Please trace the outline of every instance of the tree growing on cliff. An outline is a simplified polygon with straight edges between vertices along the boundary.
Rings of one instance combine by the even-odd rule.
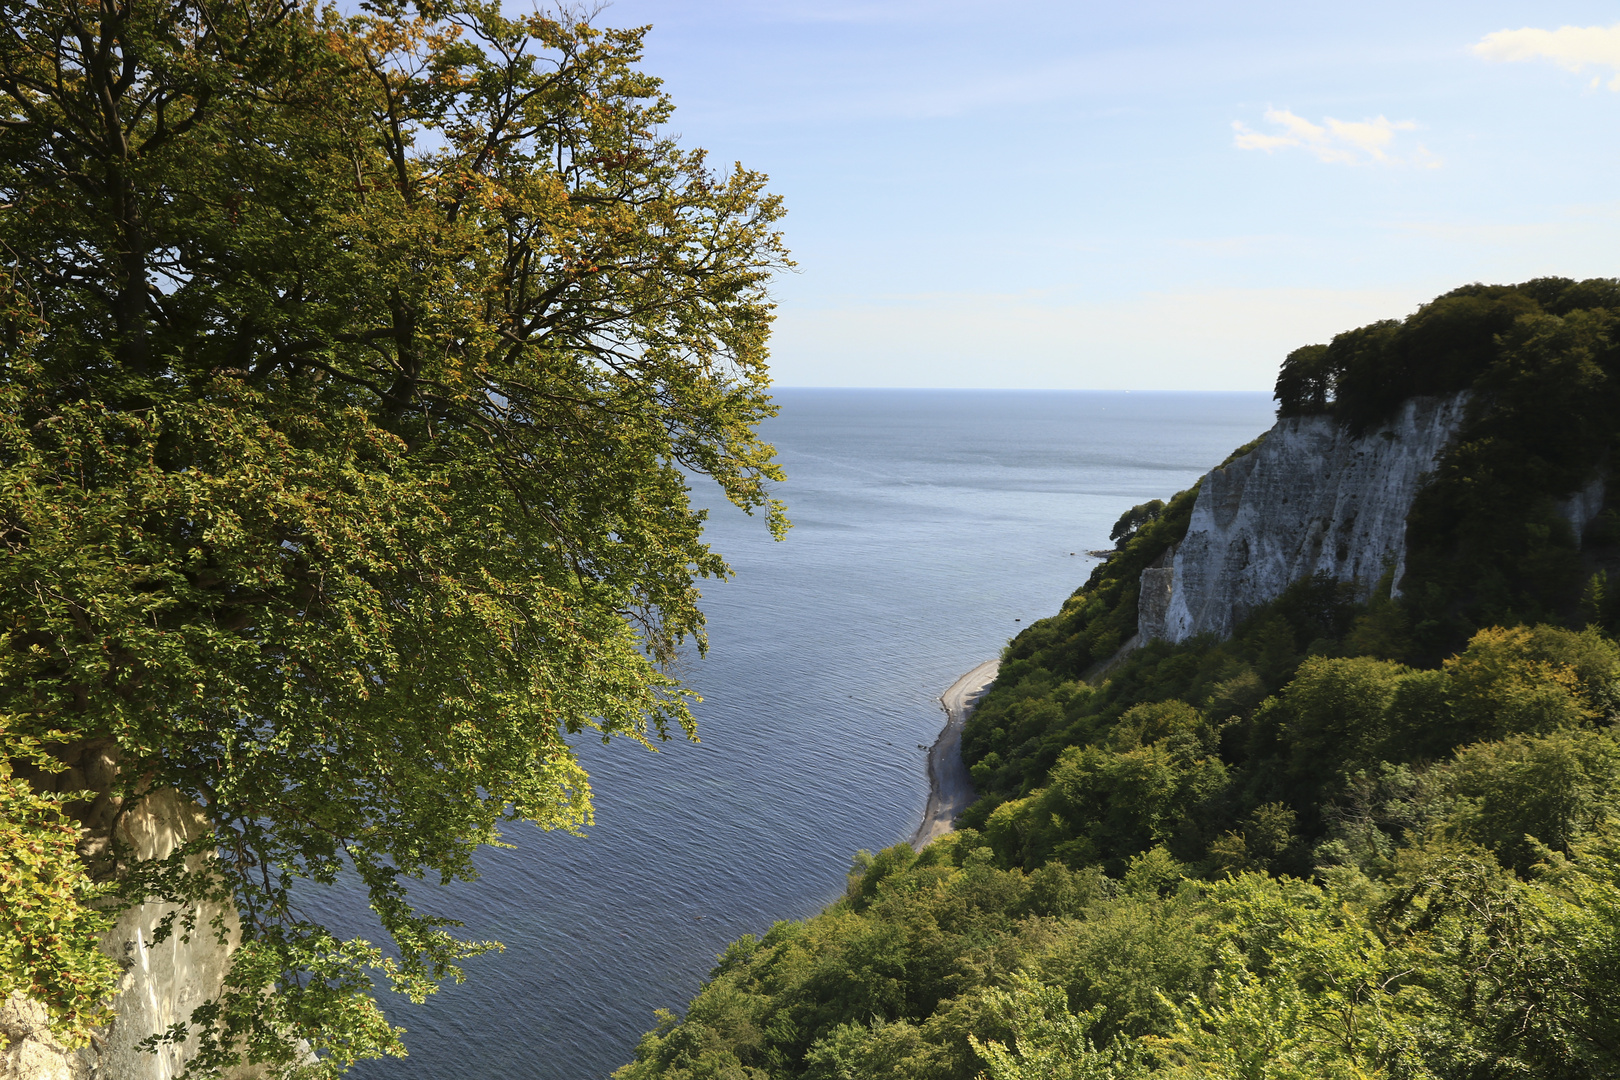
[[[1131,508],[1118,519],[1110,531],[1109,537],[1115,544],[1116,549],[1122,550],[1143,526],[1158,519],[1162,515],[1165,505],[1162,500],[1155,499]]]
[[[120,771],[103,811],[168,786],[205,807],[214,833],[157,865],[98,865],[136,895],[229,897],[245,925],[223,998],[206,1008],[201,1068],[241,1055],[286,1063],[297,1038],[320,1051],[325,1073],[400,1046],[370,998],[370,970],[419,997],[471,950],[407,897],[411,880],[474,877],[472,854],[508,819],[567,829],[589,819],[589,786],[567,740],[580,733],[645,741],[693,728],[684,690],[663,668],[683,638],[703,639],[695,579],[728,572],[704,541],[685,477],[703,473],[779,534],[786,524],[766,485],[780,474],[756,427],[767,415],[768,275],[787,263],[762,175],[739,168],[720,174],[661,134],[672,105],[637,64],[644,30],[601,30],[574,16],[507,18],[496,3],[368,4],[354,17],[293,0],[0,0],[0,365],[0,709],[15,737],[113,751]],[[361,878],[398,958],[301,919],[291,900],[297,881],[331,882],[348,869]],[[214,853],[214,874],[187,874],[185,856]]]

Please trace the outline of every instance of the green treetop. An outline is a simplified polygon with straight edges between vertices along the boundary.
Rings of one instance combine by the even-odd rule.
[[[571,17],[505,17],[496,3],[366,4],[358,16],[283,0],[0,0],[0,320],[0,708],[8,738],[111,747],[119,763],[114,802],[169,786],[205,807],[214,835],[157,866],[100,866],[138,893],[191,899],[218,890],[241,911],[245,933],[201,1063],[240,1051],[285,1060],[290,1039],[308,1039],[331,1067],[399,1045],[369,998],[368,964],[418,996],[469,950],[407,900],[405,882],[473,877],[472,853],[511,818],[568,829],[590,818],[589,787],[566,738],[587,730],[641,740],[693,729],[684,689],[663,669],[684,637],[703,638],[695,579],[728,572],[704,541],[685,477],[703,473],[779,535],[786,522],[766,486],[781,475],[756,427],[767,415],[768,275],[788,264],[763,176],[738,167],[721,175],[661,134],[672,104],[637,66],[644,30],[604,31]],[[398,951],[396,961],[298,918],[290,899],[298,879],[328,882],[353,867]],[[50,997],[38,955],[14,986]],[[185,874],[185,855],[217,853],[211,879]]]

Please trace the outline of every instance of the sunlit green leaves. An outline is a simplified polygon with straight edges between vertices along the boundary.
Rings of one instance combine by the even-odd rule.
[[[49,766],[54,764],[39,740],[18,733],[14,716],[0,716],[0,850],[6,854],[0,865],[0,999],[19,991],[45,1006],[55,1033],[69,1046],[82,1045],[92,1029],[110,1019],[104,999],[116,983],[119,968],[98,947],[98,936],[112,924],[109,914],[97,905],[109,890],[91,882],[77,852],[79,829],[60,795],[41,795],[25,780],[14,776],[13,760]]]
[[[242,911],[245,936],[225,999],[207,1008],[206,1064],[239,1051],[283,1063],[300,1038],[335,1064],[398,1047],[369,1000],[368,969],[418,997],[478,948],[454,940],[455,922],[419,912],[410,885],[475,876],[473,854],[513,818],[571,830],[590,820],[590,790],[570,740],[619,736],[646,744],[693,730],[687,692],[664,670],[684,641],[704,645],[696,582],[729,571],[703,541],[687,478],[706,476],[779,535],[786,523],[767,486],[781,475],[756,425],[774,411],[765,390],[770,274],[787,264],[764,177],[738,167],[720,175],[664,132],[673,106],[638,64],[643,31],[602,30],[573,15],[508,18],[494,3],[370,7],[358,14],[254,0],[203,7],[14,0],[0,43],[0,241],[6,246],[0,433],[0,707],[17,714],[17,732],[116,742],[122,799],[167,786],[205,807],[216,836],[158,865],[125,867],[125,887],[184,902],[221,891]],[[297,890],[357,875],[397,952],[395,959],[296,917]],[[215,854],[210,875],[185,859]]]

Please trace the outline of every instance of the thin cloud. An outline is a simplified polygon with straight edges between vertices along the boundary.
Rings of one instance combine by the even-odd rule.
[[[1286,110],[1268,109],[1264,116],[1272,131],[1258,131],[1239,121],[1233,121],[1234,143],[1240,149],[1271,152],[1282,148],[1303,148],[1324,162],[1347,164],[1408,164],[1426,168],[1439,167],[1439,159],[1420,145],[1408,156],[1395,156],[1391,152],[1398,133],[1418,129],[1414,121],[1390,121],[1384,116],[1358,121],[1344,121],[1326,116],[1319,125]]]
[[[1498,31],[1487,35],[1471,47],[1472,52],[1488,61],[1513,62],[1548,60],[1569,71],[1580,73],[1589,67],[1606,68],[1617,73],[1607,84],[1610,90],[1620,91],[1620,24],[1610,27],[1586,27],[1564,26],[1556,30],[1529,28]],[[1592,80],[1591,87],[1595,89],[1602,84],[1601,76]]]

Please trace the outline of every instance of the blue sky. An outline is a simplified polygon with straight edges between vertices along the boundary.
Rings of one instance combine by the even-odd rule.
[[[783,227],[800,269],[778,280],[773,367],[778,385],[1148,389],[1267,389],[1288,350],[1378,318],[1403,316],[1434,295],[1467,281],[1514,281],[1541,275],[1620,277],[1620,3],[1017,3],[688,0],[617,0],[594,20],[601,25],[653,24],[644,67],[667,81],[682,142],[766,172],[790,209]]]

